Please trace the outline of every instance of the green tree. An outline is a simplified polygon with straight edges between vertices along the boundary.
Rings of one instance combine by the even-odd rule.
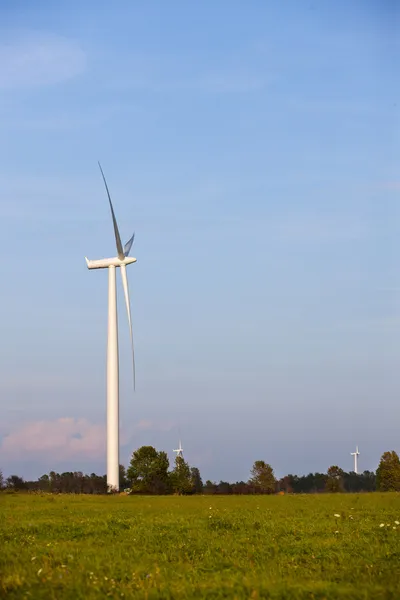
[[[38,480],[39,488],[41,490],[46,491],[50,490],[50,480],[49,475],[45,474],[41,476],[40,476]]]
[[[197,494],[201,494],[203,491],[203,484],[200,473],[199,469],[195,467],[191,467],[191,480],[193,491],[193,493]]]
[[[327,472],[327,478],[325,490],[330,493],[335,493],[343,491],[343,483],[344,473],[342,469],[335,465],[330,467]]]
[[[217,490],[217,484],[213,482],[210,480],[206,480],[206,482],[203,488],[203,493],[209,495],[207,494],[213,495],[211,494],[216,494]]]
[[[177,456],[175,460],[175,465],[174,469],[171,474],[171,483],[173,492],[179,494],[189,494],[193,492],[193,487],[190,468],[187,462],[181,456]]]
[[[276,481],[272,467],[264,461],[259,460],[255,461],[251,471],[251,477],[249,483],[254,489],[257,493],[270,494],[275,493]]]
[[[52,470],[49,474],[49,479],[50,491],[54,493],[54,492],[58,492],[60,491],[59,487],[59,483],[60,475],[57,473],[53,471]]]
[[[376,473],[377,489],[381,491],[400,491],[400,461],[399,457],[395,451],[385,452],[382,456]]]
[[[129,487],[129,481],[127,477],[127,473],[125,468],[124,466],[120,464],[119,467],[119,486],[120,490],[124,490],[124,489]]]
[[[169,492],[169,461],[166,453],[162,451],[158,452],[153,446],[143,446],[133,453],[127,473],[128,478],[132,481],[132,489],[136,492],[161,494]]]
[[[223,481],[221,480],[218,485],[217,488],[217,494],[226,495],[232,494],[233,492],[233,486],[229,482]]]
[[[25,490],[27,486],[26,487],[26,483],[23,478],[20,477],[16,475],[11,475],[11,476],[7,478],[6,483],[7,484],[7,488],[17,491]]]

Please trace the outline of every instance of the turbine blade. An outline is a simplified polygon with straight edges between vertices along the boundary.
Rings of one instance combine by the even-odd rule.
[[[123,250],[120,236],[115,216],[107,183],[101,166],[100,162],[98,162],[99,166],[103,179],[107,193],[111,210],[112,217],[113,221],[114,230],[116,243],[118,257],[121,261],[126,257]]]
[[[126,269],[126,265],[122,264],[120,267],[125,299],[127,311],[129,326],[130,337],[131,343],[132,352],[133,370],[133,377],[134,391],[135,389],[135,367],[134,348],[133,339],[131,318],[130,305],[129,291],[127,277]]]
[[[125,257],[128,256],[134,241],[135,234],[134,232],[132,236],[125,245],[124,248],[124,255]]]

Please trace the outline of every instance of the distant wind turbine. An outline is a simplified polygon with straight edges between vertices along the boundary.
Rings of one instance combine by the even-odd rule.
[[[358,450],[358,446],[356,446],[356,451],[350,454],[353,456],[354,456],[354,471],[357,475],[358,473],[358,457],[360,454]]]
[[[108,332],[107,355],[107,484],[109,491],[119,491],[119,371],[118,338],[117,308],[116,295],[116,268],[120,267],[129,325],[133,365],[133,382],[135,390],[135,368],[134,351],[131,318],[129,292],[126,269],[127,265],[136,262],[137,258],[128,257],[134,240],[134,233],[123,248],[106,180],[99,162],[100,169],[108,197],[113,224],[117,251],[117,257],[97,260],[90,260],[85,257],[88,269],[97,269],[108,268]]]
[[[179,448],[177,449],[175,449],[172,451],[176,453],[176,457],[180,457],[183,458],[183,450],[180,439],[179,442]]]

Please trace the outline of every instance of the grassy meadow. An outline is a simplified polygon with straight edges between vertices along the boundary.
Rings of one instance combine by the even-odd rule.
[[[35,599],[149,598],[160,599],[223,598],[252,599],[262,598],[287,599],[400,599],[400,524],[400,494],[265,496],[233,496],[155,497],[16,494],[0,493],[0,598],[30,598]]]

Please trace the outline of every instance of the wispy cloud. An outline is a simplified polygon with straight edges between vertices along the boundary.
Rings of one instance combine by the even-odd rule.
[[[57,113],[30,117],[25,114],[18,116],[12,116],[12,118],[5,118],[0,125],[2,129],[22,131],[20,130],[43,131],[69,131],[76,129],[100,127],[119,112],[119,107],[114,107],[100,108],[95,107],[89,113],[71,114],[66,111]]]
[[[5,433],[0,444],[0,456],[8,459],[17,460],[22,459],[27,456],[34,459],[44,459],[50,452],[54,461],[62,461],[77,458],[81,460],[88,459],[98,459],[104,456],[106,449],[106,429],[104,424],[93,423],[84,418],[63,417],[58,419],[33,421],[13,426],[9,431]],[[136,431],[171,431],[176,424],[171,421],[157,421],[144,419],[133,425],[131,432],[123,429],[121,433],[121,445],[128,445]]]
[[[400,181],[387,181],[382,184],[382,188],[386,190],[392,191],[396,191],[396,192],[400,191]]]
[[[182,84],[182,88],[191,89],[206,93],[247,93],[260,90],[265,87],[266,83],[265,79],[261,76],[244,71],[232,71],[228,72],[220,71],[199,76],[195,79]]]
[[[8,36],[8,40],[0,43],[0,89],[7,90],[12,90],[53,84],[69,80],[83,72],[86,67],[86,55],[76,41],[66,38],[46,33],[26,32]]]
[[[185,93],[208,94],[239,94],[255,92],[265,88],[267,81],[262,77],[256,74],[239,71],[222,71],[199,74],[193,77],[177,77],[172,75],[166,79],[164,74],[164,76],[133,77],[129,79],[111,82],[110,86],[114,88],[127,90],[132,89],[141,89],[155,93]]]
[[[22,424],[11,431],[3,438],[0,448],[1,454],[8,458],[17,459],[27,456],[44,456],[50,452],[55,460],[63,460],[77,457],[94,459],[103,455],[105,451],[105,425],[94,424],[85,419],[77,419],[66,417],[50,421],[39,421]]]
[[[75,111],[68,109],[57,109],[51,112],[47,110],[37,114],[36,112],[30,115],[24,106],[16,108],[11,106],[3,110],[0,116],[0,129],[19,133],[25,130],[34,132],[38,131],[43,132],[61,132],[75,130],[92,129],[101,127],[116,118],[129,118],[130,120],[141,119],[147,115],[146,109],[137,107],[133,103],[127,104],[119,102],[111,104],[90,105]]]
[[[373,116],[381,112],[380,108],[369,99],[349,100],[337,100],[330,98],[310,99],[307,97],[295,97],[289,96],[281,100],[285,103],[285,108],[293,112],[316,114],[341,114],[359,117]]]
[[[357,220],[342,216],[328,216],[317,214],[310,214],[288,216],[275,224],[274,229],[271,233],[281,240],[287,240],[293,242],[306,241],[316,243],[328,242],[340,240],[353,240],[363,238],[367,232],[367,228],[365,223],[361,219]]]
[[[173,193],[168,189],[163,189],[163,202],[157,188],[147,194],[146,204],[135,206],[136,215],[155,232],[164,231],[166,226],[175,231],[181,236],[186,236],[186,226],[199,230],[216,231],[218,235],[239,230],[242,234],[260,232],[271,240],[294,243],[330,243],[335,241],[364,239],[370,232],[369,224],[364,215],[351,210],[345,210],[329,213],[323,210],[289,210],[283,206],[282,210],[257,207],[249,208],[245,215],[239,213],[241,207],[237,204],[231,206],[231,198],[237,191],[234,186],[241,185],[244,190],[254,184],[254,179],[248,184],[232,176],[231,182],[201,180],[188,187],[181,184]],[[57,223],[71,221],[98,221],[110,225],[106,206],[100,202],[98,194],[102,191],[94,168],[86,176],[75,177],[72,173],[65,178],[38,175],[21,178],[19,173],[11,174],[0,172],[0,185],[4,196],[11,200],[0,205],[0,215],[2,219],[17,220],[21,223],[37,221]],[[120,189],[135,189],[135,182],[126,177],[120,185]],[[264,180],[260,179],[257,185],[266,186]],[[227,207],[226,212],[220,212],[223,204]],[[114,187],[114,194],[118,198],[118,188]],[[170,209],[172,205],[175,209],[172,217]],[[83,196],[86,202],[80,201]]]
[[[175,422],[171,420],[163,421],[157,421],[144,419],[139,421],[135,428],[139,430],[146,431],[170,431],[176,426]]]
[[[19,375],[9,374],[2,377],[0,388],[1,393],[5,394],[10,393],[22,393],[24,394],[38,392],[56,392],[60,390],[76,391],[78,389],[82,389],[83,384],[81,379],[77,377],[74,378],[69,375],[59,375],[49,372],[42,371],[37,369],[33,372],[25,368],[23,379]]]
[[[334,325],[336,329],[345,330],[351,332],[366,333],[391,334],[397,338],[400,327],[400,314],[391,314],[387,315],[383,314],[383,315],[368,318],[361,320],[354,319],[351,321]],[[382,349],[383,352],[386,349]]]
[[[327,215],[319,212],[312,213],[308,212],[303,213],[283,211],[273,215],[267,213],[242,217],[229,214],[198,218],[198,223],[209,230],[212,236],[214,231],[220,238],[225,232],[241,231],[241,235],[263,236],[270,241],[286,244],[314,244],[335,243],[340,241],[359,240],[365,239],[370,233],[368,224],[363,217],[350,214]]]
[[[191,66],[190,69],[185,68],[180,60],[175,60],[171,57],[147,55],[139,58],[130,56],[123,62],[119,57],[118,62],[107,67],[108,73],[105,85],[114,90],[144,90],[156,93],[173,93],[222,94],[249,93],[263,89],[271,80],[272,72],[267,76],[249,64],[233,66],[219,65],[211,69]]]

